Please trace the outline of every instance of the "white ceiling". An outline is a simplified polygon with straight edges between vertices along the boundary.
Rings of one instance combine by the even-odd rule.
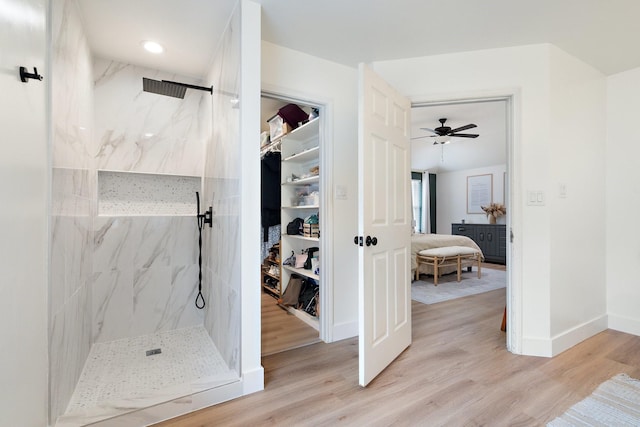
[[[358,63],[538,43],[552,43],[608,75],[640,66],[640,49],[636,46],[640,36],[640,26],[636,22],[640,14],[640,0],[314,0],[254,0],[262,5],[262,39],[267,41],[352,67]],[[193,77],[204,77],[237,0],[78,0],[90,45],[95,55]],[[440,117],[447,117],[452,128],[474,121],[480,137],[476,139],[458,139],[444,147],[444,162],[440,161],[441,149],[422,142],[413,142],[414,153],[421,153],[433,163],[428,168],[442,171],[464,168],[464,163],[472,159],[495,164],[505,153],[505,143],[495,136],[504,130],[504,124],[478,104],[465,107],[459,105],[413,109],[415,127],[436,127]],[[140,42],[149,38],[165,45],[166,52],[155,57],[141,49]],[[456,154],[464,147],[477,150]],[[496,153],[493,160],[485,159],[489,153]]]
[[[314,0],[255,0],[263,6],[262,38],[267,41],[351,66],[364,62],[538,43],[552,43],[605,73],[611,74],[640,66],[640,51],[637,47],[640,31],[637,20],[640,15],[640,1],[635,0]],[[204,75],[237,0],[78,0],[82,10],[90,44],[97,55],[200,77]],[[167,52],[160,57],[153,57],[140,50],[140,40],[154,39],[165,45]]]
[[[507,135],[506,118],[506,101],[493,101],[416,107],[412,108],[411,137],[429,136],[433,134],[419,129],[421,127],[434,128],[440,125],[438,118],[447,118],[446,126],[456,128],[470,123],[477,124],[476,128],[470,129],[461,133],[479,134],[478,138],[451,138],[449,143],[442,145],[435,145],[432,137],[411,140],[413,170],[428,170],[432,172],[446,172],[506,164]]]
[[[214,54],[236,2],[229,0],[78,0],[88,41],[94,55],[101,57],[175,73],[185,76],[201,78],[206,75]],[[165,47],[165,53],[158,55],[152,54],[145,51],[140,43],[145,40],[156,41]]]
[[[263,5],[263,40],[351,66],[365,62],[539,43],[552,43],[608,75],[640,66],[640,50],[636,47],[640,36],[640,26],[637,21],[640,14],[640,0],[359,0],[288,0],[256,0]]]

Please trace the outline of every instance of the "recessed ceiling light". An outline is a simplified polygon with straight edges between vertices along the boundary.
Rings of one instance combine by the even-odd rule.
[[[156,42],[150,41],[143,41],[142,44],[145,49],[149,52],[157,54],[162,53],[164,50],[163,46]]]

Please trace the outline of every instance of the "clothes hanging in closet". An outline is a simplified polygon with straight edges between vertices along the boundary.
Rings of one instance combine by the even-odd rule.
[[[267,152],[261,162],[261,219],[263,230],[263,241],[268,241],[268,228],[271,226],[281,224],[280,204],[281,206],[281,184],[280,180],[281,166],[281,156],[279,152]]]

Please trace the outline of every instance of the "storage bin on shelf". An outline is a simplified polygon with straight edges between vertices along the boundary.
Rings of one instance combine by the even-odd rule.
[[[319,238],[320,231],[319,230],[319,224],[310,224],[307,223],[303,224],[303,237]]]

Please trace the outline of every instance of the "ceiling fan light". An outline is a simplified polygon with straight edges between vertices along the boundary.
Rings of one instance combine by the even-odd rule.
[[[439,144],[444,144],[449,142],[450,140],[450,136],[446,135],[435,136],[435,142]]]

